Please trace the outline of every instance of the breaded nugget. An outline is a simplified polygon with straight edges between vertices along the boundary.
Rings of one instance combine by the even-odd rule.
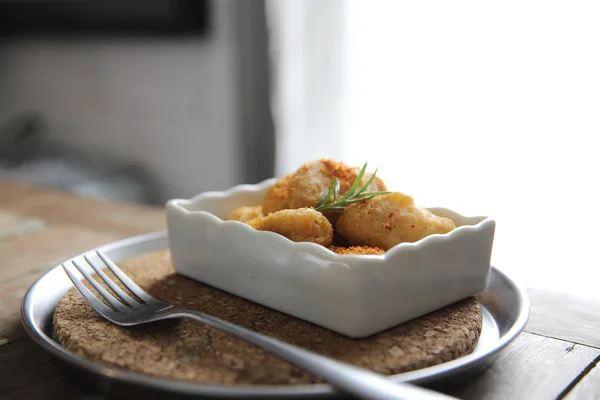
[[[322,159],[307,163],[300,167],[292,176],[288,184],[288,204],[290,208],[313,207],[319,200],[324,192],[328,190],[332,183],[334,176],[338,179],[340,185],[339,196],[343,196],[347,192],[354,182],[360,169],[355,167],[351,167],[344,163],[329,159]],[[384,182],[376,177],[367,190],[370,191],[385,191],[386,189]],[[362,184],[366,183],[371,175],[370,173],[365,173],[362,179]]]
[[[226,220],[233,220],[237,221],[246,222],[250,220],[255,218],[264,216],[261,206],[245,206],[236,209],[229,214],[226,218]]]
[[[337,254],[342,254],[365,255],[383,255],[385,252],[381,249],[376,247],[366,246],[361,246],[341,247],[332,245],[332,246],[327,247],[332,251]]]
[[[437,216],[426,209],[415,205],[412,197],[397,192],[386,195],[378,196],[364,202],[352,204],[344,210],[336,226],[336,231],[347,239],[351,244],[374,246],[387,250],[399,243],[406,242],[415,242],[431,234],[441,234],[451,232],[456,226],[451,219]]]
[[[275,232],[280,234],[295,242],[311,242],[326,246],[331,245],[333,236],[333,229],[331,224],[323,214],[310,208],[302,208],[298,209],[287,209],[278,211],[263,217],[256,218],[247,222],[248,225],[258,230],[263,230]]]
[[[264,215],[268,215],[274,212],[289,208],[288,205],[288,184],[293,174],[290,174],[283,177],[278,180],[269,188],[265,194],[262,204],[263,211]]]

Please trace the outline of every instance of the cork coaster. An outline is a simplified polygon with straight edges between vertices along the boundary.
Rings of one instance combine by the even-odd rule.
[[[169,303],[199,310],[315,352],[387,375],[423,368],[451,360],[470,353],[474,348],[480,335],[482,324],[482,316],[474,297],[365,339],[351,339],[312,324],[234,296],[175,274],[168,251],[158,251],[133,258],[120,264],[124,271],[152,295]],[[102,319],[74,289],[65,295],[56,308],[54,316],[55,337],[66,348],[88,359],[132,371],[168,378],[214,384],[243,385],[304,384],[320,382],[315,378],[304,372],[248,343],[196,322],[184,320],[164,321],[149,325],[123,329]]]

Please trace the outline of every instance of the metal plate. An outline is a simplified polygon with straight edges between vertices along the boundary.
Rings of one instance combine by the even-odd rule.
[[[167,392],[170,398],[194,396],[237,398],[287,398],[328,398],[335,397],[340,394],[328,385],[266,386],[229,386],[209,385],[159,378],[118,369],[93,362],[67,350],[54,340],[52,322],[54,309],[63,295],[73,286],[60,265],[50,270],[35,282],[27,292],[22,305],[22,320],[27,333],[43,348],[86,378],[104,393],[140,393],[164,396]],[[506,276],[493,267],[490,280],[486,290],[477,296],[484,318],[482,334],[477,346],[471,354],[449,362],[418,370],[391,376],[395,382],[408,382],[428,386],[452,377],[452,381],[470,376],[488,365],[496,354],[519,334],[524,328],[529,316],[529,301],[525,292]],[[149,252],[168,248],[168,237],[164,231],[118,241],[98,248],[116,262]]]

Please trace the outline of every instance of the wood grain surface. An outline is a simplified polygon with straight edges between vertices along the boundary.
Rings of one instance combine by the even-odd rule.
[[[531,288],[528,292],[535,313],[532,314],[526,330],[530,332],[565,340],[569,340],[577,343],[600,348],[600,302],[595,300],[581,298],[572,294],[554,292]]]
[[[600,354],[600,350],[563,341],[532,334],[524,333],[513,343],[500,353],[498,357],[488,370],[476,380],[451,394],[463,399],[539,399],[556,399],[582,371]]]
[[[0,181],[0,210],[24,217],[38,218],[48,223],[54,223],[69,224],[99,232],[108,232],[128,236],[166,229],[166,220],[161,208],[107,202],[77,197],[66,193],[11,184]]]
[[[574,384],[572,390],[568,392],[565,398],[567,400],[577,400],[600,399],[600,360],[598,357],[595,364],[586,374],[581,377],[582,379]]]
[[[163,209],[89,200],[58,192],[0,181],[0,399],[103,399],[108,397],[77,386],[63,370],[58,368],[49,355],[38,348],[29,338],[25,337],[19,321],[21,299],[30,284],[50,267],[71,256],[95,246],[128,236],[165,229],[165,219]],[[600,368],[597,364],[600,358],[600,304],[571,294],[560,294],[536,289],[529,291],[532,304],[531,318],[525,333],[504,349],[486,371],[468,382],[439,389],[463,399],[600,399]]]
[[[14,342],[0,346],[0,398],[4,400],[45,399],[82,399],[87,390],[78,386],[70,380],[69,376],[62,371],[48,353],[42,351],[28,337]]]

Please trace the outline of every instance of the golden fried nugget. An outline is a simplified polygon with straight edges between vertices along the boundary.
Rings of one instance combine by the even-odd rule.
[[[319,200],[324,192],[328,190],[332,183],[334,176],[338,179],[340,185],[339,196],[345,195],[356,179],[360,169],[355,167],[351,167],[344,163],[329,159],[322,159],[307,163],[300,167],[292,176],[288,184],[288,208],[314,207]],[[373,181],[368,187],[367,191],[385,191],[386,189],[384,182],[376,176]],[[366,172],[361,180],[361,184],[365,184],[372,174]]]
[[[336,226],[336,231],[347,239],[351,244],[374,246],[387,250],[399,243],[406,242],[415,242],[431,234],[442,234],[450,232],[456,227],[451,219],[437,216],[426,209],[415,205],[412,197],[397,192],[386,195],[378,196],[364,202],[352,204],[344,210]]]
[[[332,245],[332,246],[327,247],[332,251],[337,254],[346,255],[344,254],[363,255],[383,255],[385,252],[381,249],[376,247],[366,246],[359,246],[341,247]]]
[[[288,208],[288,184],[293,174],[290,174],[283,177],[278,180],[269,188],[265,194],[262,204],[263,211],[264,215],[268,215],[274,212],[282,210]]]
[[[245,206],[236,209],[229,214],[226,218],[226,220],[233,220],[237,221],[246,222],[250,220],[255,218],[264,216],[261,206]]]
[[[247,222],[248,225],[258,230],[263,230],[275,232],[282,235],[295,242],[311,242],[326,246],[331,245],[333,236],[333,228],[327,219],[321,213],[310,208],[301,208],[299,209],[291,209],[281,210],[268,215],[268,216],[256,218]]]

